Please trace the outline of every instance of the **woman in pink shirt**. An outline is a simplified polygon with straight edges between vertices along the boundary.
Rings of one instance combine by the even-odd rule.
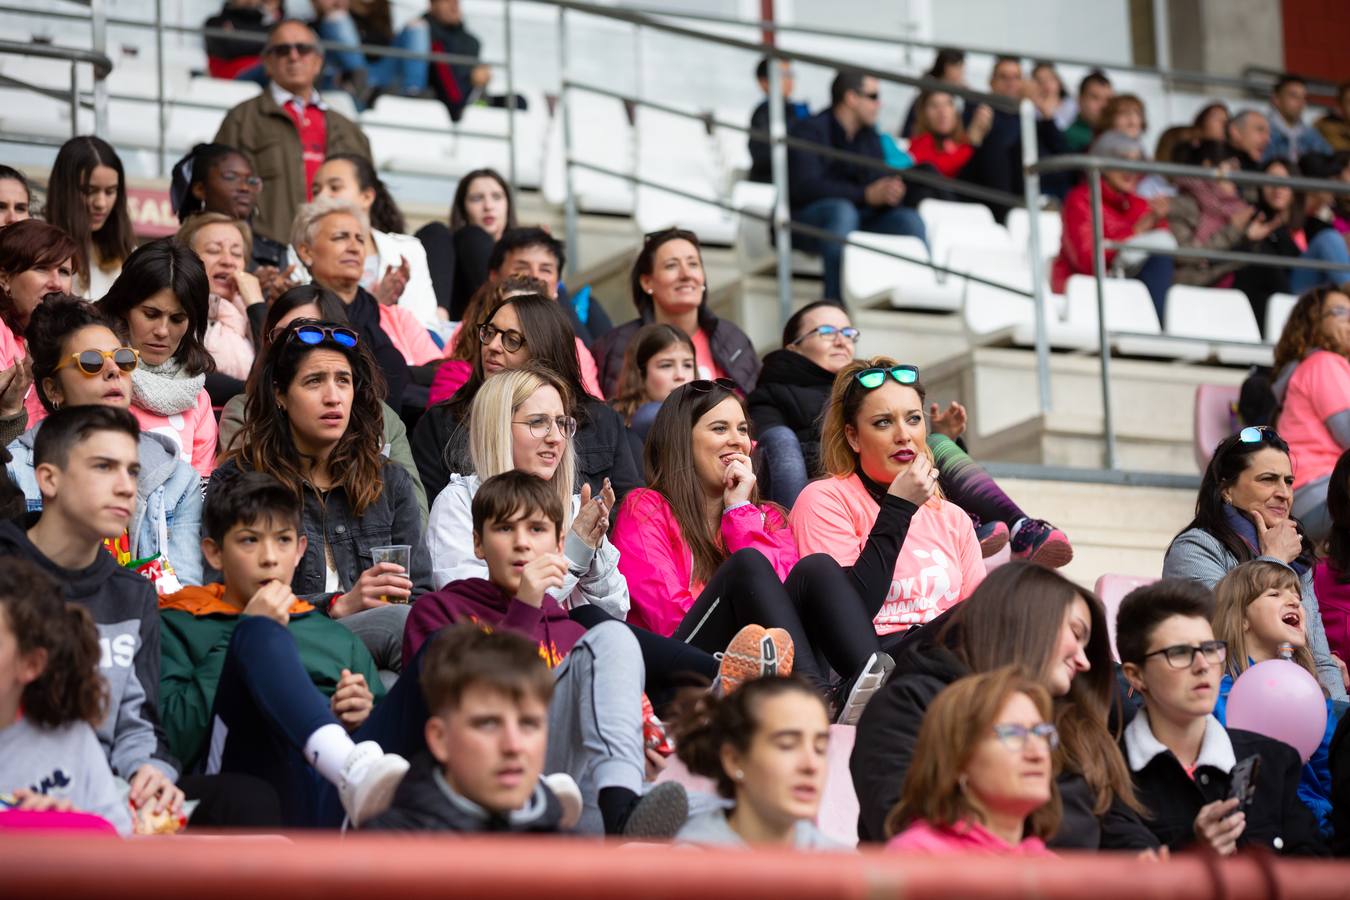
[[[124,338],[139,353],[140,363],[132,375],[132,411],[143,430],[165,435],[177,446],[179,458],[189,463],[205,478],[214,470],[218,428],[204,380],[215,369],[215,364],[204,343],[209,316],[209,283],[203,263],[189,247],[174,238],[164,238],[142,245],[128,257],[119,276],[99,305],[100,310],[118,323]]]
[[[1292,513],[1313,543],[1320,543],[1328,534],[1331,524],[1327,508],[1327,487],[1330,474],[1342,452],[1350,446],[1350,296],[1339,288],[1322,286],[1303,293],[1292,310],[1275,349],[1274,370],[1278,373],[1272,387],[1281,409],[1276,423],[1281,436],[1287,441],[1294,461],[1294,496]]]
[[[1043,841],[1055,833],[1062,813],[1054,776],[1053,752],[1058,744],[1058,732],[1053,722],[1051,701],[1046,689],[1012,666],[961,679],[944,690],[929,708],[919,732],[913,762],[906,775],[901,798],[887,819],[888,850],[940,854],[950,853],[1053,856]]]
[[[825,553],[848,566],[862,553],[876,525],[886,486],[915,465],[932,472],[924,412],[926,395],[915,368],[881,357],[853,362],[838,372],[822,430],[822,464],[829,476],[806,485],[792,509],[791,522],[799,553]],[[913,514],[896,562],[890,586],[880,603],[870,607],[878,635],[886,636],[926,623],[971,594],[985,575],[982,553],[969,517],[958,507],[933,494]]]
[[[650,489],[634,489],[621,504],[612,541],[620,551],[619,568],[627,579],[631,604],[627,621],[715,653],[743,626],[753,624],[786,629],[796,646],[795,670],[821,689],[829,686],[817,663],[817,650],[853,691],[835,708],[840,722],[854,720],[893,664],[879,649],[868,611],[881,603],[911,512],[933,492],[936,478],[931,469],[919,465],[889,486],[881,524],[850,571],[822,553],[800,559],[787,518],[777,505],[760,503],[750,459],[750,433],[744,405],[731,382],[698,380],[678,387],[667,397],[647,438],[644,461]]]

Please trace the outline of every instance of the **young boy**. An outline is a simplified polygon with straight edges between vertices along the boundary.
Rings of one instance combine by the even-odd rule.
[[[643,837],[672,837],[687,817],[688,803],[683,787],[673,783],[660,784],[643,795],[645,766],[641,707],[645,676],[642,656],[635,637],[622,622],[605,622],[587,631],[571,620],[546,591],[561,588],[568,564],[562,552],[562,505],[547,481],[515,469],[485,480],[472,500],[472,517],[475,553],[487,563],[489,577],[458,580],[420,598],[410,614],[405,633],[404,659],[410,659],[432,634],[449,624],[471,621],[481,627],[513,631],[531,639],[541,659],[554,669],[555,692],[548,706],[547,770],[574,776],[585,802],[580,831]]]
[[[424,729],[429,755],[418,755],[394,797],[392,808],[371,823],[370,828],[388,830],[444,830],[460,832],[557,832],[563,812],[559,800],[541,779],[548,735],[548,706],[554,690],[553,676],[532,642],[509,631],[486,631],[469,623],[444,629],[427,646],[420,666],[421,689],[430,714]]]
[[[1144,821],[1162,843],[1176,852],[1198,842],[1225,856],[1246,845],[1259,845],[1286,855],[1326,855],[1315,818],[1297,795],[1301,761],[1293,747],[1251,732],[1225,729],[1213,715],[1227,647],[1216,640],[1208,617],[1214,602],[1208,590],[1192,581],[1166,580],[1133,591],[1122,602],[1118,612],[1116,642],[1125,677],[1144,704],[1124,731],[1122,747],[1138,799],[1149,812]],[[1253,801],[1243,809],[1230,793],[1235,767],[1252,755],[1259,759]]]
[[[386,696],[374,663],[358,637],[291,594],[291,578],[306,549],[299,498],[270,476],[248,472],[214,482],[205,506],[202,552],[225,582],[182,590],[161,600],[164,634],[164,712],[171,743],[191,767],[249,774],[270,782],[281,802],[283,821],[292,826],[336,824],[341,812],[332,804],[334,785],[342,807],[356,825],[384,810],[408,764],[380,746],[399,743],[398,734],[380,730],[382,722],[397,730],[400,709],[372,721],[376,701]],[[420,701],[408,715],[418,716]]]

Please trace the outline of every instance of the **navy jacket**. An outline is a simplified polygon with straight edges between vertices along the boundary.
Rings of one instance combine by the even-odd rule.
[[[848,200],[859,206],[865,205],[864,192],[867,185],[887,175],[885,171],[855,162],[831,158],[792,146],[789,151],[789,184],[790,206],[795,211],[821,199],[840,198]],[[841,150],[867,156],[884,163],[884,155],[879,135],[874,128],[861,128],[850,140],[830,108],[795,124],[790,132],[793,137]]]

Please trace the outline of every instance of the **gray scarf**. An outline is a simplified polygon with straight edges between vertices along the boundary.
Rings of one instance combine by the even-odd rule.
[[[143,362],[132,372],[133,401],[137,406],[159,415],[167,416],[182,413],[194,407],[204,386],[205,374],[189,376],[183,373],[181,364],[173,357],[158,366]]]

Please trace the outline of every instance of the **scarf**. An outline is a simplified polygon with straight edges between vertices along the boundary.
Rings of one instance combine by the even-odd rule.
[[[1260,556],[1259,539],[1254,521],[1247,515],[1237,510],[1229,504],[1224,504],[1224,515],[1228,524],[1234,531],[1251,549],[1255,556]],[[1302,554],[1289,564],[1301,580],[1311,567],[1310,560]]]
[[[1218,184],[1209,179],[1187,178],[1178,180],[1178,186],[1195,199],[1199,212],[1199,216],[1194,235],[1194,245],[1204,247],[1209,246],[1211,239],[1230,224],[1232,215],[1249,206],[1239,194],[1227,195],[1221,191]]]
[[[182,413],[194,407],[200,393],[204,389],[205,374],[190,376],[183,373],[181,364],[173,357],[161,365],[153,365],[143,362],[132,372],[133,401],[137,406],[156,414],[166,416]]]

